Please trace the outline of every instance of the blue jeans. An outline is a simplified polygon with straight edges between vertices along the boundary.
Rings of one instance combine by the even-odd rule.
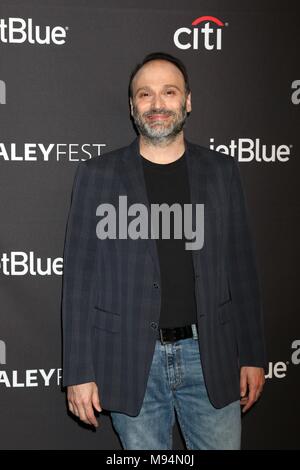
[[[210,449],[225,450],[229,449],[240,450],[241,434],[241,408],[239,399],[220,409],[214,408],[208,397],[204,381],[201,364],[196,325],[193,325],[193,337],[184,339],[171,343],[162,344],[157,340],[142,407],[138,415],[133,417],[119,412],[111,412],[112,423],[119,436],[124,449],[137,450],[149,450],[172,449],[172,435],[175,418],[175,409],[187,449],[206,450]]]

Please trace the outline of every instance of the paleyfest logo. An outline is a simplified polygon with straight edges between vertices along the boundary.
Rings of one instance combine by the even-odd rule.
[[[91,158],[94,156],[101,156],[102,147],[107,145],[104,143],[50,143],[44,144],[40,142],[38,143],[31,142],[21,143],[12,142],[8,143],[0,142],[0,161],[9,162],[47,162],[51,161],[62,162],[66,160],[73,162],[83,161]],[[0,92],[1,90],[1,80],[0,82]]]
[[[215,50],[222,50],[222,35],[223,27],[228,25],[219,19],[213,16],[200,16],[191,23],[192,28],[190,27],[181,27],[175,31],[173,39],[176,47],[182,50],[192,49],[197,50],[203,48],[208,51]]]
[[[17,370],[0,370],[0,387],[13,388],[22,388],[43,387],[58,386],[61,384],[62,372],[62,368],[39,369],[35,369]],[[7,365],[6,347],[6,343],[4,340],[0,340],[0,365]]]

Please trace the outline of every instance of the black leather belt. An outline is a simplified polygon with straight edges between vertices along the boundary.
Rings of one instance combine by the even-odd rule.
[[[193,332],[192,325],[187,325],[185,326],[173,328],[159,328],[158,331],[158,335],[157,333],[158,338],[161,342],[163,344],[176,341],[182,339],[193,337]]]

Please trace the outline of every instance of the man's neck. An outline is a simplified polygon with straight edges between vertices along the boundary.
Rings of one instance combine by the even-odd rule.
[[[163,142],[155,146],[141,135],[139,137],[139,144],[140,154],[145,158],[155,163],[164,164],[171,163],[175,161],[180,158],[183,154],[185,150],[184,136],[182,131],[181,133],[177,135],[175,139],[170,142]]]

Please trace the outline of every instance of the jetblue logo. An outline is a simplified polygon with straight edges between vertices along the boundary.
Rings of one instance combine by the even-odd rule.
[[[7,19],[1,18],[0,21],[0,44],[19,44],[23,43],[44,45],[48,45],[52,44],[57,45],[65,45],[68,27],[56,26],[52,27],[48,25],[44,26],[34,25],[32,18],[25,19],[17,17],[12,17]]]
[[[63,275],[63,258],[59,257],[54,259],[50,258],[42,259],[40,257],[36,257],[35,253],[31,251],[28,253],[17,251],[16,252],[2,253],[0,259],[0,275],[11,276],[23,276],[27,275],[36,276],[40,276]]]
[[[286,378],[289,365],[296,366],[300,364],[300,340],[296,338],[291,344],[291,348],[292,352],[290,358],[290,360],[284,361],[273,362],[269,362],[267,375],[266,373],[265,378],[270,379],[274,378],[279,379]]]
[[[182,27],[176,30],[174,34],[173,40],[176,47],[182,50],[192,49],[196,50],[203,48],[208,51],[217,50],[222,50],[222,33],[225,23],[216,17],[210,16],[202,16],[195,19],[191,24],[192,28],[188,27]]]
[[[284,144],[279,145],[273,144],[266,144],[262,143],[260,138],[250,139],[252,138],[245,138],[231,139],[229,144],[222,144],[216,145],[214,138],[210,138],[210,143],[209,148],[216,151],[227,154],[238,159],[239,162],[252,162],[250,161],[271,163],[277,162],[284,163],[289,161],[291,154],[292,144],[288,145]]]

